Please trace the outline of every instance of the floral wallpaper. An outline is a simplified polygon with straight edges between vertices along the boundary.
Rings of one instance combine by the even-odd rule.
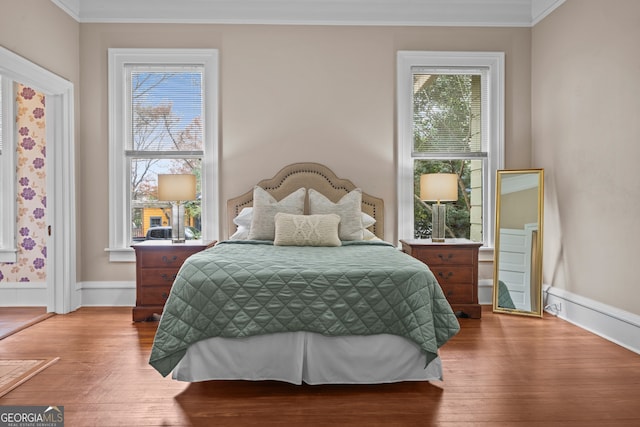
[[[0,263],[0,282],[46,282],[47,234],[46,207],[46,172],[45,168],[46,152],[45,107],[45,95],[18,83],[16,89],[16,125],[18,142],[17,147],[16,171],[17,175],[17,238],[18,254],[16,263]]]

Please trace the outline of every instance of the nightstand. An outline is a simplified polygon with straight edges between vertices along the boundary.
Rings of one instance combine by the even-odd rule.
[[[170,240],[150,240],[132,245],[136,255],[136,304],[132,311],[134,321],[143,321],[161,314],[165,303],[168,297],[175,278],[184,261],[191,255],[214,245],[216,242],[204,242],[200,240],[188,240],[184,243],[173,244]]]
[[[448,239],[444,242],[433,242],[429,239],[409,239],[400,241],[404,252],[425,263],[434,274],[453,310],[457,316],[462,317],[481,318],[481,307],[478,303],[478,251],[482,244],[465,239]]]

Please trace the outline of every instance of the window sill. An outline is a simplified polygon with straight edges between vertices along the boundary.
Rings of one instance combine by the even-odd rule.
[[[108,248],[104,249],[109,253],[109,262],[136,262],[135,255],[135,251],[131,248]]]
[[[483,246],[479,248],[479,261],[482,262],[493,262],[494,256],[494,247]]]
[[[17,249],[0,249],[0,263],[16,263],[17,261]]]

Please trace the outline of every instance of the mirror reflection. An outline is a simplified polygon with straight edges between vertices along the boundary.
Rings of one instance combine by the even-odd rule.
[[[494,259],[494,278],[493,311],[542,317],[542,251],[543,169],[529,169],[527,170],[502,170],[497,172],[496,203],[496,229]]]

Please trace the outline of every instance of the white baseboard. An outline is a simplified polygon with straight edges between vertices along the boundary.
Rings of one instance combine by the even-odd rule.
[[[136,296],[136,285],[134,281],[122,281],[120,282],[78,282],[76,290],[79,294],[80,307],[113,306],[135,306]]]
[[[493,279],[482,279],[478,281],[478,303],[482,305],[493,305]]]
[[[543,299],[545,306],[545,312],[556,316],[577,326],[634,352],[640,354],[640,316],[627,312],[605,304],[577,295],[565,290],[545,285],[543,291]],[[493,285],[493,279],[483,279],[478,282],[478,299],[480,304],[487,305],[492,305]]]
[[[565,290],[545,285],[543,299],[545,306],[545,311],[621,346],[634,352],[640,354],[640,316],[616,308],[572,293]]]
[[[546,285],[544,289],[544,297],[545,311],[632,351],[640,355],[640,316],[613,307],[572,293],[568,291]],[[134,281],[123,281],[121,282],[78,282],[76,289],[79,294],[77,299],[82,307],[93,306],[135,306],[136,288]],[[0,306],[47,306],[46,283],[0,283]],[[478,292],[479,304],[492,305],[493,282],[489,279],[479,281]]]
[[[36,307],[47,306],[47,297],[46,282],[23,282],[15,283],[12,282],[8,283],[0,283],[0,306],[5,307]]]

